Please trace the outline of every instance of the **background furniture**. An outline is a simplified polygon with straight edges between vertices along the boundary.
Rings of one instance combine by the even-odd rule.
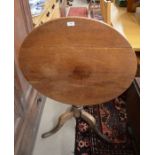
[[[140,154],[140,78],[135,78],[135,79],[132,84],[126,92],[126,98],[127,108],[128,120],[129,128],[130,126],[129,130],[131,133],[131,135],[134,135],[135,145],[137,152],[137,154]]]
[[[103,17],[103,21],[110,25],[111,25],[111,1],[109,0],[100,0],[101,13]]]
[[[53,19],[58,18],[62,15],[59,14],[61,13],[60,10],[60,4],[58,0],[46,0],[44,6],[44,11],[40,14],[42,15],[36,16],[35,16],[32,18],[34,26],[36,27],[41,25],[46,22]]]
[[[33,29],[32,20],[29,7],[28,1],[22,0],[15,0],[14,6],[15,19],[14,23],[15,45],[15,94],[15,101],[14,105],[15,109],[14,108],[15,114],[15,155],[29,155],[31,154],[36,135],[44,103],[45,98],[28,84],[23,77],[20,72],[17,60],[18,59],[19,49],[21,44],[25,38],[32,30]]]
[[[96,19],[99,20],[103,21],[108,24],[111,25],[111,1],[106,0],[94,1],[93,0],[89,2],[89,9],[91,17]]]
[[[136,12],[136,7],[139,7],[140,5],[140,0],[127,0],[127,11],[130,12]]]

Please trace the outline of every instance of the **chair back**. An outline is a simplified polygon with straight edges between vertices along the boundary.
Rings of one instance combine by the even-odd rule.
[[[101,13],[103,17],[104,22],[106,22],[106,23],[111,25],[111,1],[109,0],[100,0]]]

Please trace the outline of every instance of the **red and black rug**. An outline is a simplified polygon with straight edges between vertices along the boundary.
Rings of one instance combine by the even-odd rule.
[[[127,129],[127,122],[126,105],[124,101],[120,98],[107,103],[93,106],[90,106],[84,107],[85,110],[93,115],[96,119],[98,128],[99,128],[101,132],[108,136],[112,141],[112,143],[109,143],[103,140],[94,133],[90,128],[86,122],[81,119],[76,119],[76,129],[75,150],[75,155],[135,155],[134,147],[133,147],[132,143],[132,139]]]

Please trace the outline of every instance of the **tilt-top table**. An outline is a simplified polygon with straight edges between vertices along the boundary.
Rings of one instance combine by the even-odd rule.
[[[55,128],[50,131],[43,134],[43,138],[47,137],[58,131],[69,118],[74,117],[82,117],[96,132],[99,136],[108,141],[111,141],[96,128],[96,121],[94,117],[85,111],[84,112],[83,106],[88,105],[93,105],[103,103],[113,99],[121,94],[129,87],[135,76],[137,63],[136,61],[136,57],[128,41],[119,33],[111,27],[101,22],[94,20],[83,18],[72,18],[60,18],[49,22],[33,30],[24,41],[21,47],[19,55],[19,64],[22,72],[26,79],[33,87],[46,96],[66,104],[71,104],[72,108],[60,116],[58,123]]]

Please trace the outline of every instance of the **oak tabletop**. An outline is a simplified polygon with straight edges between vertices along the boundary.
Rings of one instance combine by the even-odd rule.
[[[63,103],[75,105],[91,105],[104,103],[120,95],[129,87],[135,76],[137,65],[135,54],[127,40],[118,32],[111,27],[101,22],[87,18],[71,17],[61,18],[53,20],[33,30],[25,39],[21,47],[19,55],[19,63],[21,71],[26,79],[33,87],[46,96]]]

